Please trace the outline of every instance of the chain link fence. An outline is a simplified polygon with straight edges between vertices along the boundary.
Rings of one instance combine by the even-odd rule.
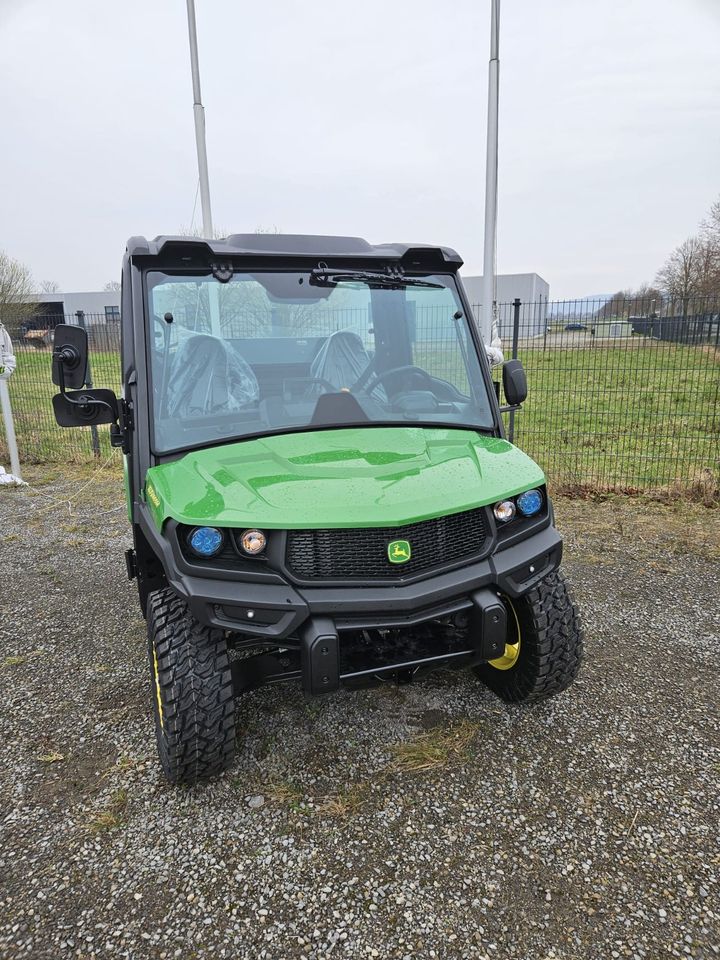
[[[529,397],[521,412],[506,415],[509,437],[543,466],[555,487],[633,490],[694,489],[699,485],[716,493],[720,471],[720,297],[676,300],[601,299],[576,301],[500,304],[496,315],[506,357],[520,357],[528,373]],[[21,462],[87,462],[110,454],[108,427],[64,429],[56,427],[52,412],[51,356],[53,329],[36,322],[33,329],[18,327],[14,340],[18,366],[9,383]],[[91,349],[90,378],[94,386],[120,389],[119,323],[100,315],[80,317],[88,332]],[[443,343],[433,340],[433,317],[416,317],[417,337],[442,374]],[[7,460],[4,431],[0,433],[0,460]],[[75,315],[64,322],[79,322]]]

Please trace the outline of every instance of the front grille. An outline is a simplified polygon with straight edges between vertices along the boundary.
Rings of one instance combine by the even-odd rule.
[[[428,570],[476,558],[483,553],[487,536],[487,528],[484,509],[477,509],[412,524],[390,528],[288,530],[286,561],[290,573],[302,580],[396,580],[414,576]],[[411,546],[411,560],[401,564],[389,563],[388,544],[395,540],[408,540]]]

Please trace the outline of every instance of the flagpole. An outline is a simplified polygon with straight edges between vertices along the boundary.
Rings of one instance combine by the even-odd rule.
[[[491,0],[491,34],[488,85],[488,107],[487,130],[484,240],[483,280],[482,293],[482,318],[481,329],[486,345],[491,343],[495,321],[497,218],[498,171],[499,68],[499,34],[500,0]]]
[[[205,119],[201,96],[195,11],[195,5],[194,0],[187,0],[187,9],[192,79],[194,120],[197,152],[203,231],[205,238],[211,239],[213,234],[213,227],[211,209],[205,128]]]

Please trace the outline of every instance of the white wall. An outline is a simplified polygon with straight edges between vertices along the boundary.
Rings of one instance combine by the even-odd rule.
[[[506,274],[497,276],[497,291],[498,317],[501,339],[508,340],[512,335],[512,303],[517,298],[521,300],[520,323],[520,337],[537,336],[544,334],[547,321],[547,303],[549,299],[549,284],[536,273],[527,274]],[[471,304],[478,314],[477,308],[482,304],[483,276],[466,276],[460,275]]]
[[[106,306],[120,307],[120,291],[103,291],[100,292],[36,293],[35,298],[42,303],[63,303],[63,312],[66,316],[75,314],[79,310],[83,310],[91,321],[97,319],[98,315],[104,321]]]

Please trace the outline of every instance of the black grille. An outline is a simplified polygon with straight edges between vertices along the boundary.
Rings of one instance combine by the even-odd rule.
[[[469,511],[393,528],[380,528],[297,530],[288,531],[286,562],[291,573],[301,580],[395,580],[414,576],[424,571],[475,558],[483,552],[487,535],[487,529],[484,509]],[[401,564],[389,563],[388,544],[395,540],[408,540],[411,546],[411,560]]]

